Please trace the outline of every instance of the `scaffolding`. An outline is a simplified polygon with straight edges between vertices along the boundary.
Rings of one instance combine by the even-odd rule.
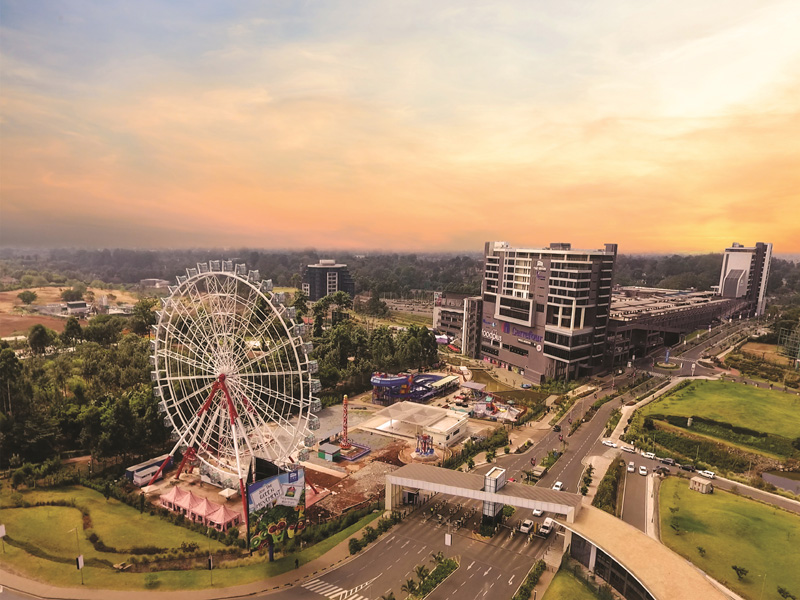
[[[800,328],[790,329],[782,328],[779,335],[778,346],[778,353],[791,359],[795,370],[800,369]]]

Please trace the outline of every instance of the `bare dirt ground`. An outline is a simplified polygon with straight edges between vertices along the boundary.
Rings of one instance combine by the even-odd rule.
[[[778,345],[766,344],[753,342],[749,342],[742,347],[742,352],[762,359],[768,362],[784,366],[790,365],[791,361],[788,357],[778,354]]]
[[[0,292],[0,337],[6,337],[14,335],[25,335],[30,327],[35,324],[40,323],[58,332],[63,331],[65,319],[46,315],[40,315],[27,309],[17,296],[23,289]],[[32,303],[32,307],[61,302],[61,292],[67,287],[39,287],[29,289],[37,294],[37,299]],[[88,288],[88,291],[92,291],[97,299],[108,294],[113,294],[116,298],[115,302],[134,303],[138,301],[137,297],[130,292],[118,290],[104,290],[96,288]]]
[[[25,315],[0,313],[0,337],[5,337],[17,335],[26,335],[28,330],[32,325],[40,323],[48,328],[59,332],[63,331],[66,320],[67,319],[49,316],[33,314]]]

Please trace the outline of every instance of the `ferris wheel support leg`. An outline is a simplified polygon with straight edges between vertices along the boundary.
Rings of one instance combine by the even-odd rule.
[[[230,395],[226,384],[224,375],[220,375],[219,380],[219,387],[225,395],[227,402],[230,423],[233,434],[234,451],[236,458],[237,473],[239,478],[240,494],[242,498],[243,510],[243,521],[245,525],[246,535],[249,542],[249,521],[247,497],[246,495],[240,457],[239,446],[236,432],[237,426],[241,427],[241,422]]]

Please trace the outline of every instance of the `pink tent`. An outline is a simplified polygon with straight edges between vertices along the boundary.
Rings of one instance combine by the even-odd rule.
[[[190,493],[176,486],[171,489],[168,493],[160,496],[161,505],[171,510],[175,510],[179,502],[185,499]]]
[[[175,507],[181,509],[181,513],[188,515],[191,511],[192,507],[198,503],[201,500],[191,492],[187,491],[183,496],[176,500]]]
[[[215,513],[220,507],[220,505],[209,501],[205,498],[203,498],[191,507],[191,516],[192,520],[203,523],[204,525],[208,523],[207,519],[209,515]]]
[[[227,531],[229,528],[238,524],[240,520],[240,514],[229,509],[224,506],[219,506],[218,509],[207,517],[208,525],[213,527],[219,531]]]

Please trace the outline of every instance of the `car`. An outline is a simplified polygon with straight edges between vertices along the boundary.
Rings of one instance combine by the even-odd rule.
[[[667,457],[669,458],[663,458],[661,459],[661,463],[672,466],[675,466],[676,463],[674,459]]]
[[[635,473],[635,465],[633,461],[630,461],[627,468],[627,472]]]
[[[533,386],[530,385],[532,384],[525,383],[521,384],[521,388],[524,389],[529,389]]]
[[[652,452],[642,452],[642,456],[645,458],[651,459],[655,459],[656,458],[654,453]]]
[[[551,532],[555,526],[555,522],[550,518],[546,518],[537,533],[538,536],[543,537],[547,537]]]
[[[617,444],[610,440],[604,440],[603,439],[602,444],[610,447],[615,448],[617,447]]]
[[[533,517],[540,517],[542,516],[544,511],[541,509],[535,509],[532,511]]]
[[[682,464],[681,466],[680,464],[680,469],[686,471],[691,472],[695,472],[696,470],[697,469],[693,466],[695,465],[687,464]]]
[[[710,479],[714,479],[715,477],[715,473],[711,471],[707,470],[700,470],[702,471],[698,471],[698,474],[706,478]]]
[[[559,481],[557,481],[551,488],[555,491],[563,491],[564,486],[563,482]]]
[[[621,449],[622,451],[630,453],[635,453],[636,451],[633,447],[627,446],[622,446]]]
[[[671,472],[669,468],[663,466],[659,466],[654,468],[654,473],[661,475],[669,475]]]
[[[643,465],[639,467],[639,474],[645,476],[648,474],[648,471],[646,466]]]
[[[532,529],[534,524],[533,521],[526,519],[521,523],[519,527],[519,531],[526,534],[530,532]]]
[[[554,426],[553,429],[554,432],[560,432],[561,430],[561,426],[557,424],[557,425]]]

